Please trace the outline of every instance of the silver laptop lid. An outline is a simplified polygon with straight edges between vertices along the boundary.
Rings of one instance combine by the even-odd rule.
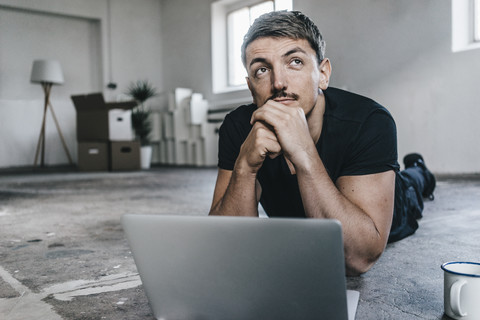
[[[335,220],[308,219],[290,219],[276,218],[266,219],[239,217],[197,217],[142,215],[125,215],[122,222],[147,296],[156,319],[206,319],[211,320],[242,319],[347,319],[345,273],[341,225]]]

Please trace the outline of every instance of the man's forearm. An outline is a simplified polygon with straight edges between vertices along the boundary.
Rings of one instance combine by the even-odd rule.
[[[249,172],[246,174],[234,169],[227,188],[224,195],[217,203],[212,206],[209,215],[241,216],[258,216],[258,204],[256,192],[256,175]]]
[[[233,171],[221,170],[222,176],[217,177],[217,182],[214,194],[214,202],[210,214],[217,215],[254,216],[258,216],[258,205],[260,192],[261,188],[257,182],[257,173],[266,157],[281,151],[280,146],[273,131],[261,122],[256,122],[242,145],[234,166]]]
[[[346,261],[347,273],[354,275],[362,273],[368,270],[380,256],[384,249],[387,235],[381,235],[373,219],[361,208],[348,199],[337,187],[330,178],[320,158],[308,168],[296,167],[300,191],[306,215],[312,218],[323,218],[336,219],[341,222],[344,236],[345,257]]]

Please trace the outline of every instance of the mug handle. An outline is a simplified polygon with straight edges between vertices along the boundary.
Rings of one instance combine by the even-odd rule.
[[[453,313],[457,316],[463,317],[467,315],[467,313],[463,312],[462,311],[460,305],[460,295],[462,287],[467,283],[465,280],[458,280],[451,286],[450,293],[450,305]]]

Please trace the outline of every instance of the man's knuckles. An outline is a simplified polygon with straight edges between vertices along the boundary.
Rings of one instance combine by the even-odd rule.
[[[259,122],[257,122],[252,129],[253,130],[255,135],[257,138],[261,138],[265,137],[266,138],[270,138],[275,137],[275,135],[273,131],[264,124]]]

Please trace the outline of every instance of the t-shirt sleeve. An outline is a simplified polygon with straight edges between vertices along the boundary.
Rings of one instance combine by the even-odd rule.
[[[399,166],[397,160],[397,142],[396,125],[391,115],[385,109],[379,109],[369,115],[364,124],[360,127],[357,135],[350,146],[350,151],[348,156],[341,171],[341,176],[352,175],[361,175],[378,173],[390,170],[399,171]]]
[[[225,118],[219,130],[219,138],[218,161],[218,167],[222,169],[229,170],[233,170],[235,163],[239,153],[240,148],[243,142],[241,131],[242,131],[239,127],[232,114],[228,114]]]

